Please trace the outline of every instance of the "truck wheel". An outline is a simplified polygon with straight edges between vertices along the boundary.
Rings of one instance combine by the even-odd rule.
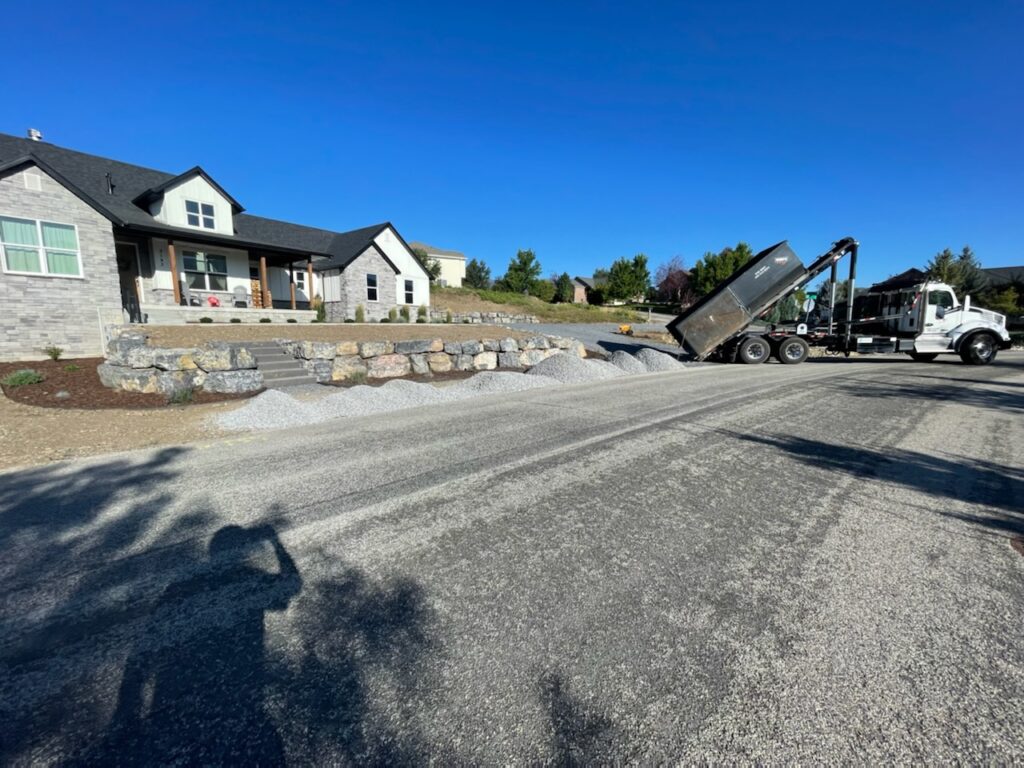
[[[926,353],[910,352],[909,355],[912,360],[916,362],[932,362],[938,357],[938,353]]]
[[[968,338],[960,348],[960,357],[965,363],[973,365],[986,365],[995,360],[998,351],[995,338],[991,334],[985,333],[979,333]]]
[[[778,346],[776,356],[779,361],[784,364],[798,364],[806,360],[809,354],[809,345],[802,338],[796,337],[792,337],[783,340]]]
[[[759,364],[767,360],[770,355],[770,345],[766,339],[756,336],[750,336],[741,343],[738,350],[738,358],[742,363],[749,364]]]

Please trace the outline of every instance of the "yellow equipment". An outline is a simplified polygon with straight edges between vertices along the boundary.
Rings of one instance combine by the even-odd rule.
[[[632,336],[634,332],[631,325],[627,324],[623,324],[618,327],[618,333],[625,335]]]

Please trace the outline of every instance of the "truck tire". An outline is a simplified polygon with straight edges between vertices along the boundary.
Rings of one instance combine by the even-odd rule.
[[[738,358],[740,362],[747,364],[759,364],[767,360],[771,353],[771,348],[769,342],[765,339],[759,336],[749,336],[739,345],[738,352]]]
[[[801,363],[806,360],[809,354],[809,345],[802,338],[796,337],[785,338],[778,346],[775,355],[779,362],[789,365]]]
[[[959,354],[964,363],[974,365],[987,365],[995,360],[998,349],[996,340],[990,333],[980,332],[968,337],[960,346]]]
[[[926,353],[910,352],[909,355],[914,362],[932,362],[938,357],[938,353]]]

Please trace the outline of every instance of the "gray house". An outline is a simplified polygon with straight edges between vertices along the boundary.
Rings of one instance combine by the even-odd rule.
[[[316,316],[310,306],[314,296],[324,300],[329,321],[352,318],[361,305],[367,320],[378,320],[395,307],[430,304],[429,274],[390,222],[347,232],[336,232],[250,215],[239,202],[200,166],[174,175],[58,147],[35,138],[24,139],[0,133],[0,307],[0,360],[37,359],[48,345],[61,346],[69,357],[100,354],[106,326],[124,322],[184,323],[210,316],[215,322],[295,319],[306,323]]]

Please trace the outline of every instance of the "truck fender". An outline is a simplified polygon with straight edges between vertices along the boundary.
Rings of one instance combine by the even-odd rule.
[[[952,330],[949,334],[953,341],[953,350],[959,352],[961,348],[968,340],[972,336],[980,332],[985,332],[995,336],[1000,343],[1000,347],[1004,344],[1008,345],[1010,340],[1009,335],[1005,328],[994,328],[990,325],[986,323],[978,321],[964,323]]]

